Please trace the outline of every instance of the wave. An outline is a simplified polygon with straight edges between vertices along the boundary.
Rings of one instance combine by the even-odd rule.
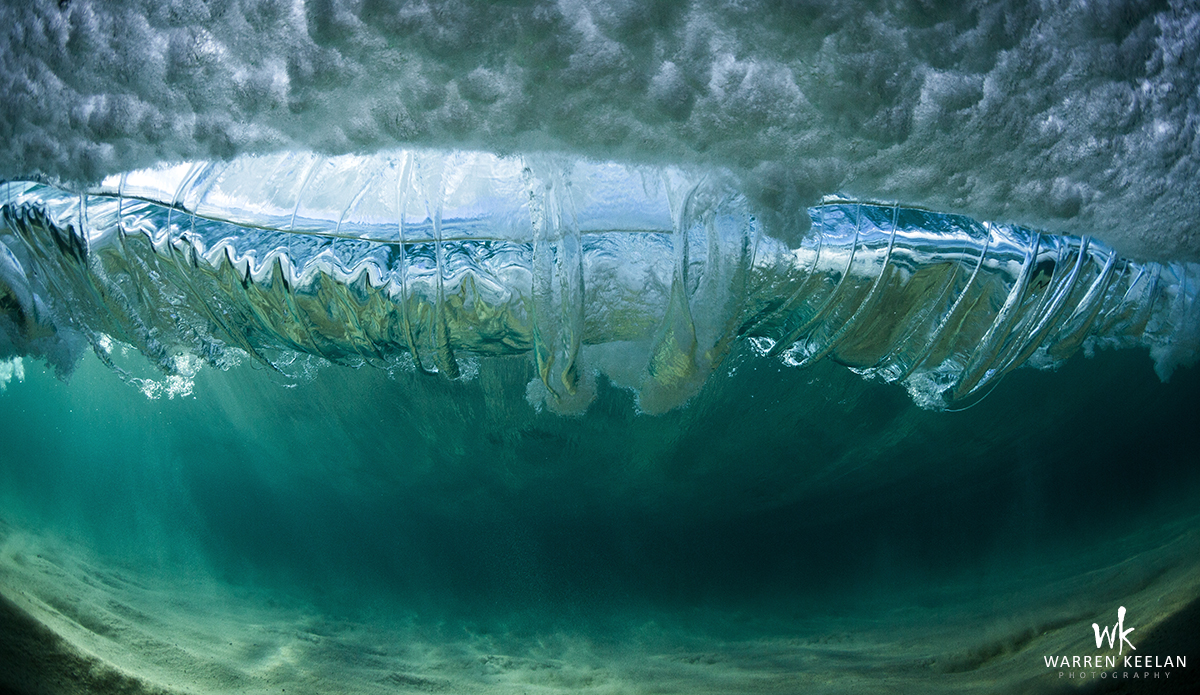
[[[223,367],[245,354],[280,370],[300,352],[344,364],[389,366],[409,359],[416,369],[458,378],[472,356],[530,354],[538,371],[528,395],[557,411],[580,412],[591,402],[596,372],[637,392],[641,409],[654,413],[676,407],[693,396],[738,340],[794,366],[831,358],[867,377],[903,383],[920,406],[938,408],[967,406],[1019,365],[1055,366],[1084,346],[1149,346],[1164,379],[1175,366],[1196,360],[1198,265],[1136,262],[1087,237],[1060,236],[914,208],[830,198],[807,210],[812,229],[794,248],[769,235],[733,179],[724,173],[594,162],[550,155],[502,157],[478,152],[401,151],[365,157],[293,153],[164,167],[112,177],[93,189],[75,191],[42,182],[14,181],[0,186],[0,357],[32,354],[67,374],[88,344],[104,359],[114,339],[133,346],[170,375],[189,368],[195,358]]]

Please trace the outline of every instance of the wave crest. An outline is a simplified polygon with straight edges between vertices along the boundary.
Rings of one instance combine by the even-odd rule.
[[[421,371],[459,377],[463,355],[531,354],[538,375],[528,392],[556,411],[579,412],[590,402],[596,372],[637,391],[642,410],[661,413],[695,394],[738,339],[749,340],[758,351],[797,366],[830,357],[865,376],[904,383],[919,405],[938,408],[969,404],[1018,365],[1054,366],[1085,345],[1150,346],[1164,379],[1175,365],[1195,361],[1197,265],[1130,262],[1094,239],[1059,236],[900,206],[831,199],[808,210],[812,229],[794,249],[764,233],[750,205],[725,175],[588,162],[550,156],[503,158],[481,153],[400,152],[364,158],[290,154],[133,172],[81,193],[31,181],[4,184],[0,236],[0,355],[33,354],[68,372],[82,345],[112,338],[135,346],[167,373],[176,374],[183,353],[223,366],[243,352],[278,368],[298,351],[342,363],[388,365],[407,354]]]

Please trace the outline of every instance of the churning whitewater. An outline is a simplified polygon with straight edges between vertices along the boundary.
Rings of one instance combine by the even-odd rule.
[[[1130,261],[1095,239],[1054,235],[913,208],[830,198],[804,212],[812,227],[794,249],[765,232],[752,205],[729,173],[629,166],[551,155],[501,157],[479,152],[399,151],[364,157],[296,153],[132,171],[80,192],[32,181],[3,184],[0,240],[0,356],[39,356],[66,374],[88,342],[104,357],[114,340],[134,346],[167,373],[177,373],[192,355],[222,367],[244,353],[278,368],[297,351],[341,363],[389,366],[403,359],[423,371],[459,377],[463,358],[530,353],[537,367],[529,396],[561,412],[581,412],[593,398],[595,373],[636,391],[643,411],[664,412],[691,398],[739,338],[796,367],[829,357],[865,376],[901,382],[924,408],[962,407],[990,390],[1003,375],[1024,364],[1055,366],[1084,346],[1148,346],[1162,376],[1195,359],[1200,265]]]

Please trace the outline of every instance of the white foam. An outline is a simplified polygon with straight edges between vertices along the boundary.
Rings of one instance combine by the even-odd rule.
[[[93,183],[108,174],[192,158],[228,157],[250,151],[368,152],[407,143],[508,152],[559,149],[610,159],[719,165],[741,172],[782,223],[808,224],[796,211],[833,191],[1032,225],[1052,232],[1096,234],[1127,256],[1145,259],[1200,259],[1197,137],[1200,117],[1200,10],[1188,0],[1171,0],[1164,8],[1124,0],[954,3],[939,8],[827,0],[785,4],[752,0],[731,5],[565,0],[524,4],[333,0],[317,3],[258,0],[215,4],[192,0],[136,5],[74,1],[18,3],[5,9],[5,40],[0,43],[0,177],[43,175]]]
[[[18,383],[23,382],[25,377],[25,370],[22,356],[18,356],[5,360],[0,360],[0,392],[6,391],[9,383],[15,379]]]

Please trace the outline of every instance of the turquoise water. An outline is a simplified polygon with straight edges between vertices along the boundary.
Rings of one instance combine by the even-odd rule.
[[[1195,550],[1197,371],[1189,368],[1162,385],[1143,352],[1109,352],[1072,360],[1057,372],[1018,371],[976,407],[958,413],[921,411],[899,387],[868,383],[830,362],[799,371],[741,350],[687,407],[658,416],[637,415],[631,392],[601,383],[596,403],[580,418],[538,412],[520,397],[534,370],[525,358],[484,359],[475,378],[456,382],[410,372],[321,366],[298,382],[252,365],[198,372],[191,394],[151,399],[89,357],[66,384],[32,364],[0,394],[0,503],[5,524],[4,592],[62,617],[64,595],[77,612],[67,636],[114,663],[139,663],[146,683],[205,690],[256,690],[266,656],[237,652],[216,656],[234,676],[196,675],[145,645],[172,639],[197,655],[220,634],[251,642],[250,624],[292,637],[298,614],[330,649],[300,658],[297,673],[270,671],[280,684],[327,693],[385,688],[359,660],[373,649],[408,666],[394,672],[455,688],[520,692],[526,686],[601,692],[739,690],[761,681],[782,692],[817,677],[834,690],[896,682],[901,689],[976,686],[1008,691],[1015,677],[1055,686],[1024,633],[1047,627],[1084,639],[1086,623],[1144,594],[1186,602]],[[973,652],[997,640],[1008,670],[979,672]],[[592,674],[550,685],[532,679],[539,662]],[[689,655],[711,661],[709,670],[679,669]],[[509,659],[507,668],[478,670],[487,655]],[[130,585],[87,580],[104,568]],[[645,660],[667,654],[669,667],[646,671]],[[399,643],[422,646],[419,656],[389,652]],[[840,657],[811,649],[835,637]],[[44,546],[43,566],[19,562]],[[957,659],[970,667],[936,670]]]
[[[1196,289],[1200,266],[1129,261],[1101,243],[894,205],[831,200],[808,210],[812,228],[793,246],[764,233],[746,198],[721,177],[580,161],[555,164],[476,152],[400,152],[368,157],[275,156],[129,173],[85,194],[37,183],[5,183],[0,248],[0,539],[0,687],[17,693],[736,692],[1071,692],[1124,687],[1127,672],[1144,692],[1187,692],[1200,590],[1200,470],[1197,448]],[[1171,665],[1088,672],[1049,664],[1048,657],[1104,653],[1097,631],[1120,611],[1138,656],[1172,656]]]
[[[177,0],[159,4],[34,0],[0,7],[0,695],[354,693],[1147,693],[1200,691],[1200,454],[1200,368],[1200,196],[1200,4],[1193,2],[630,1]]]

